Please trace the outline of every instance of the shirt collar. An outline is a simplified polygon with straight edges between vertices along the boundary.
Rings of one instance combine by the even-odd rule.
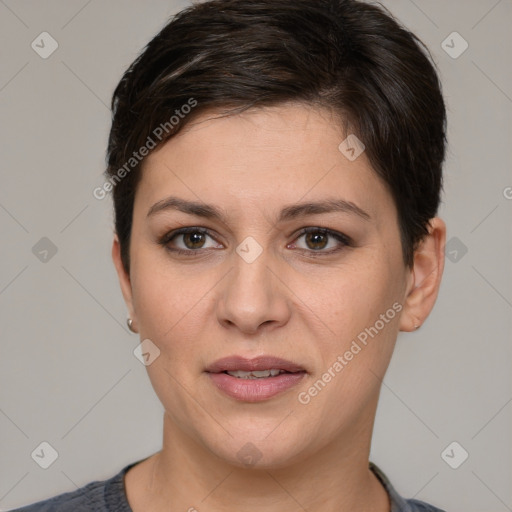
[[[370,468],[380,481],[388,493],[390,499],[391,505],[391,512],[410,512],[411,508],[410,507],[403,497],[401,497],[393,486],[388,478],[380,468],[374,463],[370,461],[369,466]]]
[[[105,498],[107,507],[113,506],[112,510],[124,512],[133,512],[129,505],[126,496],[126,490],[124,484],[124,477],[126,473],[130,468],[148,458],[146,457],[123,468],[116,478],[108,482],[105,491]],[[391,508],[390,512],[411,512],[411,509],[403,497],[400,496],[382,470],[374,463],[370,461],[369,466],[370,470],[375,474],[386,490],[390,499],[391,504]],[[119,504],[119,495],[123,495],[123,501]]]

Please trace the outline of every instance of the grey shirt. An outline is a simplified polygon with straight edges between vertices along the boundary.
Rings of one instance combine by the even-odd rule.
[[[11,512],[107,512],[133,512],[127,500],[124,483],[124,476],[129,469],[143,460],[143,459],[124,467],[121,471],[109,479],[101,481],[94,481],[74,491],[66,493],[17,509]],[[374,463],[370,462],[369,467],[379,479],[387,490],[391,503],[391,512],[446,512],[440,509],[419,500],[402,498],[393,487],[384,473]]]

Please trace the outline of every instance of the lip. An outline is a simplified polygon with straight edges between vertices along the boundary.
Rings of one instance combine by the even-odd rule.
[[[239,356],[230,356],[216,361],[205,370],[213,383],[219,390],[234,399],[247,402],[255,402],[267,400],[297,385],[307,375],[307,371],[296,363],[272,356],[262,356],[250,359]],[[230,371],[259,371],[267,369],[279,369],[288,372],[272,377],[256,379],[245,379],[235,377],[223,372]]]
[[[246,379],[234,377],[226,373],[209,373],[207,374],[216,387],[227,395],[237,400],[248,402],[257,402],[267,400],[297,385],[305,376],[307,372],[285,373],[272,377],[257,379]]]
[[[269,355],[265,355],[250,359],[240,356],[234,355],[217,360],[214,363],[207,367],[205,371],[209,373],[220,373],[226,371],[234,371],[238,370],[245,371],[259,371],[269,369],[277,369],[284,370],[291,373],[298,372],[307,372],[304,368],[296,363]]]

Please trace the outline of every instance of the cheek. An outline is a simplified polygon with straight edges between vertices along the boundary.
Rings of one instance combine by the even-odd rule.
[[[311,309],[328,328],[323,328],[324,337],[312,334],[318,344],[317,351],[321,355],[322,365],[316,377],[329,382],[330,393],[324,393],[324,397],[344,396],[349,402],[362,403],[371,395],[378,380],[374,374],[383,375],[391,357],[398,330],[398,321],[401,308],[400,295],[401,286],[399,277],[394,277],[394,269],[383,259],[368,258],[368,265],[340,267],[326,283],[320,296],[317,289],[310,289],[310,298],[315,301]]]
[[[400,306],[397,293],[392,283],[390,274],[382,267],[373,267],[373,271],[359,272],[355,270],[344,277],[330,283],[323,295],[325,299],[323,306],[320,301],[316,301],[316,308],[312,308],[329,327],[329,331],[323,328],[324,336],[309,332],[317,346],[315,350],[321,359],[321,364],[315,368],[316,372],[302,391],[300,406],[303,413],[320,419],[323,426],[325,437],[335,434],[340,425],[349,425],[362,414],[378,394],[380,382],[389,364],[396,339]]]
[[[141,330],[143,336],[165,343],[169,340],[174,340],[188,346],[194,330],[199,328],[198,313],[204,309],[208,296],[208,291],[215,285],[215,277],[212,272],[199,272],[195,265],[181,265],[174,264],[165,257],[164,249],[156,248],[142,248],[139,252],[133,266],[133,274],[132,283],[134,302]]]
[[[377,321],[395,302],[401,299],[399,277],[394,277],[394,271],[384,260],[368,259],[366,264],[360,265],[341,266],[315,282],[323,283],[320,289],[318,285],[310,287],[305,302],[311,305],[311,309],[321,318],[330,329],[332,335],[346,341]]]
[[[139,322],[141,339],[150,339],[160,350],[159,356],[146,369],[153,388],[164,408],[176,424],[186,427],[190,418],[200,418],[204,413],[197,401],[189,398],[197,393],[189,376],[198,374],[202,369],[202,353],[201,342],[204,338],[204,322],[211,317],[211,312],[205,311],[209,306],[206,294],[212,286],[198,277],[189,276],[181,272],[175,272],[170,265],[163,267],[148,265],[141,259],[134,267],[133,292],[136,300],[137,316]]]

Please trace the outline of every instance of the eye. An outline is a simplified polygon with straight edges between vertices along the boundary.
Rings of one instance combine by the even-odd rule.
[[[347,235],[324,228],[314,227],[310,227],[302,230],[297,239],[298,240],[303,237],[306,245],[306,247],[297,247],[312,252],[319,252],[325,254],[333,253],[343,249],[344,247],[353,245],[351,240]],[[334,239],[334,242],[329,250],[323,250],[327,247],[329,247],[329,239]],[[295,242],[291,245],[295,246]]]
[[[190,227],[188,228],[184,228],[168,233],[161,239],[160,243],[166,247],[170,251],[183,254],[184,253],[191,253],[198,252],[202,249],[215,248],[215,245],[209,247],[205,245],[207,237],[213,240],[208,230],[196,227]],[[181,242],[181,245],[177,244],[175,241]],[[177,248],[170,247],[174,244]]]
[[[303,229],[293,243],[287,245],[287,248],[297,248],[308,252],[315,256],[332,254],[341,250],[348,246],[352,246],[352,240],[347,236],[341,233],[324,228],[316,227],[309,227]],[[207,229],[196,227],[188,227],[170,232],[163,236],[159,243],[164,246],[167,250],[177,254],[185,254],[189,256],[200,255],[203,249],[216,249],[224,247],[221,244],[205,245],[208,238],[215,240]],[[306,246],[301,247],[295,242],[304,236]],[[330,239],[334,239],[332,243],[329,243]]]

